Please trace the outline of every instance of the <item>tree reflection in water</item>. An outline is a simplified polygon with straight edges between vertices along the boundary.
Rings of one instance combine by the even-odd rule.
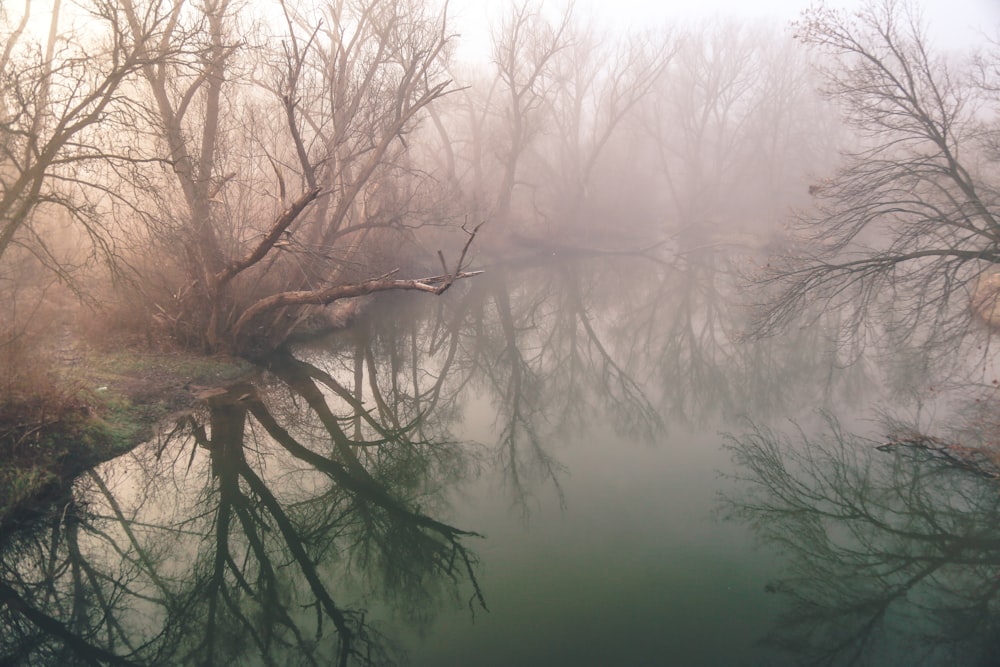
[[[448,493],[490,463],[500,467],[515,508],[527,515],[539,490],[553,489],[560,500],[563,469],[555,453],[560,445],[607,428],[640,441],[659,441],[669,426],[698,424],[717,414],[819,403],[816,386],[830,393],[845,376],[830,375],[830,353],[815,354],[824,333],[815,326],[782,339],[737,344],[738,323],[729,318],[732,282],[715,250],[704,249],[677,264],[584,256],[542,268],[523,265],[515,272],[502,267],[428,305],[390,299],[380,302],[348,332],[269,357],[254,381],[201,393],[205,409],[182,419],[170,435],[83,476],[74,497],[46,527],[11,536],[0,555],[0,663],[213,664],[383,664],[399,655],[380,620],[393,615],[420,626],[449,598],[477,610],[486,606],[470,544],[478,534],[446,523]],[[485,423],[496,439],[479,446],[467,442],[470,419]],[[469,414],[486,404],[492,415]]]
[[[125,464],[89,473],[80,494],[87,502],[71,504],[48,530],[17,537],[5,551],[2,564],[5,635],[0,642],[0,662],[8,663],[209,664],[382,664],[390,660],[391,646],[368,621],[361,606],[370,595],[391,597],[420,614],[443,592],[468,589],[471,604],[486,606],[476,579],[476,559],[464,542],[475,534],[441,522],[421,510],[420,459],[433,444],[412,439],[413,425],[385,425],[369,412],[337,417],[317,381],[335,388],[336,382],[319,369],[287,355],[272,361],[271,372],[282,381],[283,395],[272,382],[265,397],[249,382],[206,395],[207,420],[192,414],[157,450],[138,453]],[[376,437],[353,439],[342,429],[360,415]],[[185,432],[191,435],[186,444],[176,437]]]
[[[727,443],[738,466],[742,493],[725,499],[728,516],[748,523],[763,541],[779,547],[788,557],[787,574],[767,588],[787,599],[786,611],[768,641],[793,654],[795,664],[832,665],[995,665],[1000,645],[1000,459],[989,443],[964,438],[962,443],[931,437],[889,422],[890,437],[877,441],[849,434],[832,418],[826,420],[826,435],[812,437],[801,431],[792,436],[757,427]]]

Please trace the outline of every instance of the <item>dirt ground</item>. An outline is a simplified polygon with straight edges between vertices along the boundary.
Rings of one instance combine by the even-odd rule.
[[[240,359],[173,353],[154,353],[139,351],[100,351],[66,338],[52,352],[52,367],[47,379],[52,385],[34,395],[6,396],[0,402],[0,534],[67,498],[74,478],[86,469],[126,452],[153,437],[157,426],[199,406],[198,395],[208,387],[224,386],[254,374],[255,367]]]

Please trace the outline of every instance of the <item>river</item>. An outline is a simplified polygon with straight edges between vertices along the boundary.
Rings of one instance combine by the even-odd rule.
[[[157,439],[80,477],[71,502],[8,539],[0,552],[0,661],[4,664],[229,664],[595,665],[994,664],[999,500],[992,461],[977,449],[918,437],[901,415],[933,413],[918,355],[862,356],[836,336],[837,315],[825,313],[779,337],[748,342],[740,337],[745,313],[724,259],[707,250],[670,265],[645,257],[606,256],[495,267],[437,299],[399,295],[375,302],[351,329],[277,353],[251,381],[205,394],[205,408],[164,426]],[[954,413],[944,402],[932,421]]]

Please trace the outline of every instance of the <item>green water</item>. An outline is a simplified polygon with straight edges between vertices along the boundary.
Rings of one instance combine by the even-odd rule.
[[[823,320],[768,341],[742,342],[729,278],[712,268],[649,269],[632,262],[586,262],[494,272],[439,299],[387,299],[370,306],[354,328],[275,356],[254,380],[229,388],[134,452],[78,479],[73,500],[7,540],[0,551],[0,664],[131,664],[707,665],[859,664],[990,664],[995,579],[1000,543],[994,536],[999,503],[989,462],[930,441],[898,443],[891,451],[847,432],[881,433],[871,416],[894,378],[871,363],[844,364]],[[777,433],[754,431],[754,424],[777,424]]]
[[[720,483],[715,472],[727,463],[718,456],[718,440],[705,436],[672,438],[649,447],[611,437],[573,442],[563,460],[570,471],[565,482],[566,506],[560,510],[557,502],[540,502],[526,521],[509,509],[493,475],[475,484],[458,514],[458,523],[479,522],[487,536],[481,548],[485,562],[483,584],[490,593],[490,614],[478,614],[472,624],[467,611],[455,610],[440,614],[423,641],[413,640],[411,657],[417,665],[688,664],[750,664],[763,653],[756,644],[774,618],[775,600],[764,592],[764,583],[777,572],[768,552],[753,548],[745,528],[713,519],[712,513]]]

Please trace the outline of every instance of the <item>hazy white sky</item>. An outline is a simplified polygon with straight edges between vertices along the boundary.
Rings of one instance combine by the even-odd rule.
[[[813,0],[575,0],[579,14],[595,14],[608,27],[654,27],[668,21],[703,18],[716,15],[773,21],[776,25],[784,26],[811,4]],[[982,40],[982,33],[996,35],[1000,26],[1000,0],[916,0],[923,8],[934,39],[938,44],[951,48],[959,48]],[[452,28],[463,35],[459,56],[488,57],[489,30],[490,22],[498,20],[506,6],[524,0],[449,0]],[[46,33],[53,0],[33,0],[32,11],[39,34]],[[0,0],[0,4],[16,15],[21,8],[23,0]],[[825,0],[830,6],[851,7],[859,5],[864,0]],[[542,0],[543,6],[557,12],[567,0]],[[73,3],[64,0],[64,15]]]
[[[809,0],[577,0],[576,5],[580,12],[593,13],[609,26],[654,26],[670,20],[694,19],[717,15],[765,20],[783,27],[813,2]],[[949,48],[959,48],[982,39],[982,33],[995,34],[1000,26],[1000,0],[917,0],[923,8],[935,42]],[[472,54],[485,48],[490,21],[502,15],[502,10],[516,0],[450,0],[455,28],[462,33],[464,45],[460,53]],[[862,0],[827,0],[828,5],[850,8],[860,4]],[[561,0],[551,0],[545,4],[561,6]]]

